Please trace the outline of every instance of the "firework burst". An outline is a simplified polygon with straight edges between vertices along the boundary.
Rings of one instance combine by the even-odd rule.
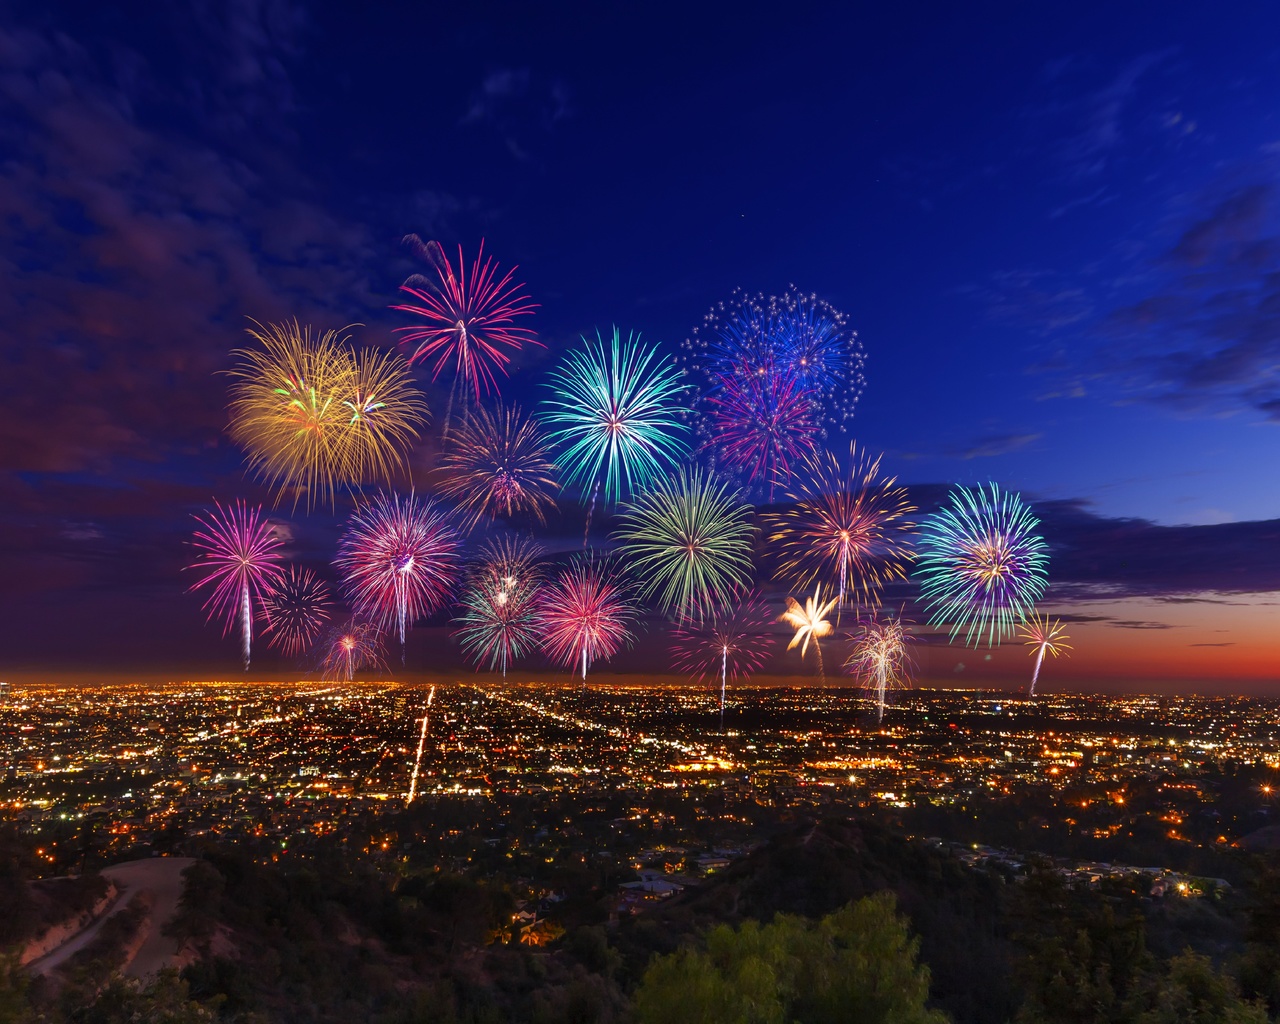
[[[428,409],[425,400],[413,381],[407,363],[399,355],[368,349],[354,354],[351,387],[341,403],[347,419],[344,433],[348,479],[356,483],[388,481],[405,466],[405,455],[419,436],[419,429],[427,421]]]
[[[427,416],[427,404],[411,381],[406,364],[399,356],[370,353],[355,354],[334,330],[319,335],[293,321],[248,330],[261,347],[236,351],[237,364],[231,371],[230,435],[247,453],[250,470],[276,492],[277,504],[286,491],[293,490],[295,505],[302,500],[308,509],[320,501],[333,505],[338,488],[387,479],[406,465],[405,456]]]
[[[825,677],[820,640],[831,635],[834,627],[827,617],[839,601],[838,595],[824,602],[821,596],[821,585],[819,583],[812,598],[806,598],[803,606],[792,597],[787,597],[785,610],[778,619],[796,630],[787,650],[801,646],[801,658],[805,657],[810,641],[814,645],[821,679]]]
[[[372,623],[353,620],[344,626],[331,630],[322,644],[322,671],[325,679],[352,682],[356,673],[368,668],[386,669],[383,659],[381,633]]]
[[[871,459],[851,443],[847,464],[830,452],[807,458],[800,486],[787,494],[792,505],[784,512],[764,514],[763,519],[769,534],[769,550],[779,557],[777,576],[799,591],[820,580],[834,580],[839,599],[837,619],[851,591],[866,605],[875,605],[886,581],[905,579],[904,566],[911,556],[905,533],[913,526],[903,518],[914,510],[903,487],[896,486],[895,478],[880,478],[880,457]]]
[[[533,563],[531,547],[518,542],[491,546],[469,580],[462,597],[462,613],[454,620],[461,625],[457,632],[462,648],[479,664],[487,661],[490,671],[500,666],[504,678],[511,662],[538,649],[541,633],[540,604],[541,574]]]
[[[861,624],[853,637],[851,654],[845,665],[852,673],[858,683],[872,694],[877,706],[877,721],[882,722],[886,703],[887,691],[892,688],[906,685],[909,680],[910,668],[907,646],[910,636],[899,618],[890,618],[884,621],[871,620]]]
[[[584,685],[588,668],[597,661],[608,659],[634,639],[631,629],[636,614],[619,579],[608,564],[589,557],[577,557],[544,589],[541,607],[542,648],[551,659],[572,670],[580,668]]]
[[[964,632],[966,643],[996,645],[1024,621],[1047,587],[1048,548],[1038,531],[1039,521],[1017,493],[1002,491],[994,482],[987,487],[953,489],[945,507],[923,519],[916,549],[916,571],[932,626],[951,625],[952,640]]]
[[[774,617],[766,604],[757,595],[750,595],[713,615],[700,625],[686,624],[678,625],[674,633],[673,662],[677,670],[693,677],[700,682],[718,677],[720,686],[720,712],[722,733],[727,681],[745,679],[760,669],[767,659],[775,639],[770,630]]]
[[[1034,655],[1035,661],[1029,689],[1029,696],[1034,696],[1036,685],[1045,654],[1049,654],[1056,659],[1059,655],[1071,650],[1071,646],[1065,642],[1070,639],[1061,621],[1057,619],[1050,620],[1047,615],[1034,612],[1026,620],[1019,631],[1019,636],[1023,638],[1025,645],[1032,649],[1029,653]]]
[[[331,602],[327,586],[309,569],[290,566],[278,582],[264,595],[264,609],[267,625],[264,631],[269,637],[270,645],[279,648],[286,656],[295,657],[307,649],[329,618]]]
[[[225,508],[215,502],[215,511],[194,516],[201,527],[193,535],[193,545],[202,552],[198,561],[190,568],[202,573],[191,589],[211,588],[211,592],[203,607],[211,619],[219,616],[224,622],[224,636],[238,626],[241,636],[243,664],[247,671],[250,663],[254,619],[268,593],[281,583],[284,577],[280,565],[282,543],[273,526],[265,520],[261,507],[251,508],[241,500]]]
[[[792,463],[814,452],[828,424],[843,426],[852,416],[864,384],[864,351],[842,313],[820,299],[791,287],[782,296],[751,295],[737,291],[731,301],[714,306],[684,346],[684,364],[702,392],[699,432],[703,447],[713,451],[720,461],[772,489],[790,482]]]
[[[677,367],[653,346],[643,345],[635,335],[623,341],[616,327],[607,346],[598,334],[594,342],[583,338],[584,348],[570,353],[563,365],[552,376],[554,397],[546,401],[547,421],[555,426],[551,438],[564,449],[560,462],[566,478],[596,492],[602,487],[606,501],[616,500],[644,486],[689,452],[683,436],[689,428],[681,421],[679,401],[686,389]]]
[[[402,344],[411,349],[410,362],[429,364],[433,381],[448,365],[453,367],[454,380],[443,431],[447,437],[454,396],[459,389],[479,400],[485,394],[497,390],[496,373],[507,375],[511,357],[526,344],[541,344],[532,330],[517,323],[539,307],[521,293],[524,284],[512,284],[513,269],[501,275],[493,259],[484,259],[482,241],[468,276],[460,245],[456,273],[437,241],[423,242],[414,234],[404,239],[435,271],[434,279],[415,274],[400,289],[417,301],[390,307],[421,318],[422,324],[398,329]]]
[[[384,630],[398,634],[404,660],[407,626],[443,608],[453,591],[459,567],[461,539],[445,510],[434,499],[381,494],[356,508],[343,537],[335,563],[341,574],[349,598],[356,611]]]
[[[445,476],[442,491],[457,500],[471,527],[484,518],[526,513],[544,524],[546,511],[555,507],[555,467],[550,458],[550,444],[533,419],[522,417],[519,407],[506,407],[500,403],[493,411],[480,407],[471,410],[455,436],[455,445],[442,457],[441,467]]]
[[[641,597],[656,597],[660,608],[681,621],[702,620],[727,601],[734,592],[749,585],[751,578],[752,509],[724,482],[698,469],[683,469],[673,478],[664,478],[623,510],[617,535],[632,572],[642,580]]]
[[[791,480],[794,463],[814,456],[823,433],[815,404],[801,383],[788,374],[763,370],[748,374],[720,374],[715,379],[715,388],[707,398],[707,414],[703,422],[710,430],[703,446],[714,453],[720,463],[752,481],[763,481],[771,498],[777,486],[784,486]]]

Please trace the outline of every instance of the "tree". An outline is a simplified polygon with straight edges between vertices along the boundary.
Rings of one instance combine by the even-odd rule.
[[[691,947],[653,959],[635,996],[636,1017],[640,1024],[879,1024],[945,1024],[945,1014],[927,1008],[929,969],[917,963],[918,942],[909,935],[906,922],[896,914],[893,896],[880,892],[816,921],[780,913],[768,926],[749,920],[737,929],[721,925],[706,934],[701,948]]]
[[[1241,997],[1235,982],[1229,975],[1216,971],[1208,958],[1188,950],[1169,961],[1167,977],[1157,979],[1147,992],[1139,994],[1137,1011],[1132,1018],[1139,1024],[1268,1024],[1268,1017],[1263,1003],[1247,1001]]]

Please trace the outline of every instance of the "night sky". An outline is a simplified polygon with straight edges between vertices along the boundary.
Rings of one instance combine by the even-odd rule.
[[[226,435],[227,366],[248,321],[297,317],[324,329],[357,322],[361,342],[391,347],[399,283],[421,268],[400,241],[408,231],[515,265],[539,309],[533,324],[547,348],[527,351],[504,393],[530,403],[576,336],[616,324],[675,350],[710,307],[737,288],[776,293],[792,283],[844,309],[867,350],[867,387],[850,430],[929,508],[951,483],[1001,482],[1032,501],[1052,547],[1048,609],[1072,622],[1073,659],[1047,665],[1041,687],[1278,692],[1280,664],[1280,15],[1274,4],[1040,5],[295,4],[245,2],[7,5],[0,16],[0,238],[4,400],[0,404],[0,675],[11,679],[241,677],[235,642],[206,624],[189,582],[191,515],[217,498],[267,499]],[[994,653],[928,648],[922,662],[926,681],[967,684],[1025,676],[1030,660],[1016,643]],[[294,556],[324,571],[342,518],[282,507]],[[409,667],[460,666],[441,621],[414,634]],[[254,676],[297,673],[261,648]],[[417,453],[416,482],[429,487],[430,444]]]

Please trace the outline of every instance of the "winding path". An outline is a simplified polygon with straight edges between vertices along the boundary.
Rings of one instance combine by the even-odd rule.
[[[140,977],[153,973],[172,963],[177,953],[177,942],[163,934],[164,926],[175,916],[183,889],[182,873],[195,862],[193,858],[173,858],[165,857],[126,862],[106,868],[101,873],[117,886],[118,896],[104,913],[57,948],[29,964],[27,969],[34,975],[43,975],[55,970],[94,940],[107,920],[125,909],[136,894],[147,893],[151,898],[151,908],[143,924],[146,934],[137,952],[123,969],[127,976]]]

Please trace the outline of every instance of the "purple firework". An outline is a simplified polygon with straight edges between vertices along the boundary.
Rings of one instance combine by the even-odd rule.
[[[443,608],[453,592],[459,572],[461,537],[446,510],[432,499],[382,493],[353,512],[335,560],[349,598],[358,613],[386,631],[396,631],[401,644],[403,662],[408,625]]]
[[[718,677],[720,684],[720,711],[722,732],[727,679],[744,679],[760,669],[767,659],[775,641],[771,627],[776,618],[758,595],[753,594],[713,616],[701,626],[681,625],[674,632],[673,661],[676,668],[700,681]]]

